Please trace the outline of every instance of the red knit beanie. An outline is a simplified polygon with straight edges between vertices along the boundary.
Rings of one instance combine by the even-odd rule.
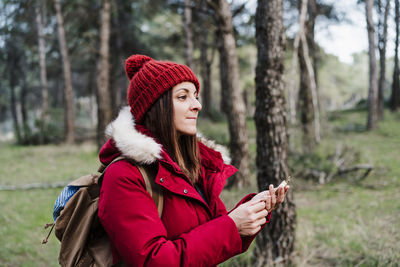
[[[157,61],[145,55],[131,55],[126,61],[125,70],[130,82],[127,94],[127,100],[136,122],[140,124],[145,114],[148,110],[162,94],[178,84],[187,81],[193,83],[199,92],[199,83],[194,73],[187,66],[167,61]]]

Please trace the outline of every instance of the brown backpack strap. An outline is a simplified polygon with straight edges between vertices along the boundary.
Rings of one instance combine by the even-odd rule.
[[[137,167],[142,175],[143,178],[145,183],[147,192],[148,192],[153,199],[158,209],[158,213],[160,218],[161,218],[163,209],[163,195],[161,189],[158,185],[156,185],[154,181],[154,177],[149,177],[148,173],[149,173],[143,166],[137,165]]]

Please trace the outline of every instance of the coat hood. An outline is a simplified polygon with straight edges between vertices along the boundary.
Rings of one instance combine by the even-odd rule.
[[[155,162],[158,160],[165,160],[167,156],[165,151],[160,143],[158,143],[148,130],[143,125],[136,125],[135,120],[128,106],[121,109],[117,118],[106,127],[106,136],[110,138],[102,148],[99,155],[102,163],[107,165],[115,158],[121,155],[131,159],[141,164],[150,164]],[[230,158],[225,147],[219,145],[212,141],[206,139],[199,134],[198,135],[200,155],[203,163],[206,167],[214,169],[222,169],[224,164],[230,164]]]

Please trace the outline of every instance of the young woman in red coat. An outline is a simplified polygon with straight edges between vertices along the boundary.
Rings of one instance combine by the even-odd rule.
[[[246,251],[255,236],[269,219],[274,208],[284,200],[288,187],[280,188],[276,197],[272,184],[269,191],[249,195],[242,199],[232,211],[228,212],[219,196],[227,179],[236,172],[236,168],[229,164],[229,159],[223,152],[221,147],[198,137],[196,124],[201,105],[198,100],[199,83],[195,75],[187,66],[168,61],[157,61],[142,55],[133,55],[126,60],[126,72],[130,80],[127,98],[130,107],[123,108],[116,119],[108,127],[106,132],[110,138],[100,151],[100,161],[107,166],[112,160],[121,155],[141,165],[149,165],[155,174],[155,183],[162,189],[163,201],[163,211],[160,219],[155,202],[146,190],[145,182],[137,167],[127,160],[118,161],[110,165],[105,174],[102,186],[99,204],[99,217],[110,238],[113,252],[114,263],[123,262],[129,266],[214,266],[240,253]]]

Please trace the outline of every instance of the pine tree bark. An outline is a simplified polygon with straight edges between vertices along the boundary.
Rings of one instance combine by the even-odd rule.
[[[57,25],[58,37],[63,66],[64,88],[65,117],[65,140],[67,144],[71,144],[75,142],[75,116],[74,97],[74,93],[72,85],[71,69],[70,64],[67,46],[65,35],[64,24],[61,9],[61,0],[54,0],[54,2],[56,13]]]
[[[369,50],[369,85],[368,104],[368,108],[367,129],[370,130],[375,129],[377,125],[378,111],[378,94],[377,96],[378,90],[377,77],[376,62],[375,45],[374,28],[372,16],[373,0],[366,0],[366,16],[368,36]]]
[[[184,15],[183,23],[184,27],[185,39],[185,55],[186,65],[190,67],[191,69],[193,66],[193,42],[192,21],[192,1],[190,0],[185,0]]]
[[[40,125],[40,139],[39,141],[42,145],[44,141],[44,128],[47,123],[48,117],[48,108],[49,104],[48,95],[47,72],[46,67],[46,57],[45,44],[45,40],[43,32],[43,24],[41,8],[41,2],[37,1],[35,8],[38,37],[39,62],[40,68],[40,80],[41,90],[42,102],[41,106]]]
[[[283,22],[283,0],[258,0],[256,15],[256,37],[258,53],[256,72],[256,105],[255,120],[257,131],[257,155],[256,162],[258,171],[257,178],[259,191],[265,190],[269,184],[277,185],[289,175],[289,169],[287,163],[287,148],[288,144],[285,97],[283,78],[284,66],[284,54],[285,38]],[[292,191],[289,191],[286,201],[275,211],[269,223],[257,237],[257,246],[254,253],[253,266],[273,266],[277,264],[289,265],[291,261],[291,256],[294,250],[296,215]]]
[[[98,124],[97,141],[99,148],[105,143],[106,139],[104,131],[107,125],[112,119],[112,109],[111,105],[110,80],[109,52],[110,30],[110,0],[103,0],[100,18],[100,37],[99,60],[98,64],[97,85],[98,93],[97,91],[98,101]]]
[[[226,85],[226,96],[221,96],[226,98],[226,112],[228,118],[230,138],[230,150],[232,157],[232,164],[239,169],[238,173],[228,181],[227,187],[236,186],[241,188],[249,184],[250,173],[249,168],[249,153],[248,138],[246,126],[245,106],[240,86],[238,59],[236,52],[236,45],[232,22],[232,14],[230,6],[226,0],[220,0],[214,1],[208,0],[207,2],[210,7],[214,9],[216,16],[217,26],[219,30],[220,46],[219,46],[221,74],[221,82],[222,88]]]
[[[395,28],[396,28],[395,47],[394,65],[393,76],[392,88],[391,101],[391,110],[393,111],[397,111],[397,110],[400,106],[400,84],[399,77],[400,73],[399,66],[399,55],[398,55],[400,31],[400,7],[399,0],[395,0]]]
[[[378,119],[382,120],[384,116],[384,93],[386,78],[386,57],[387,35],[387,25],[388,17],[390,6],[390,0],[386,0],[385,8],[382,13],[381,0],[378,0],[378,12],[379,16],[378,33],[378,47],[380,59],[380,73],[378,87]]]

